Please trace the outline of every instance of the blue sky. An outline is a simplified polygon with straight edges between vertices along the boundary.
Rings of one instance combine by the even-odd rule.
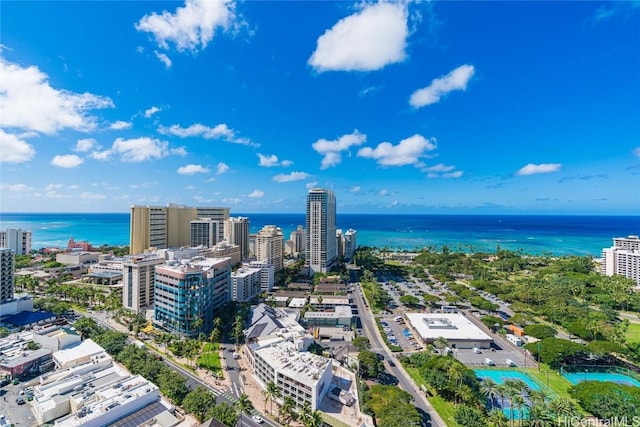
[[[452,213],[638,214],[640,210],[640,2],[416,2],[406,3],[274,1],[226,2],[191,0],[184,2],[2,2],[0,34],[0,198],[2,212],[127,212],[130,204],[228,206],[232,212],[303,212],[307,189],[316,186],[335,190],[340,213]]]

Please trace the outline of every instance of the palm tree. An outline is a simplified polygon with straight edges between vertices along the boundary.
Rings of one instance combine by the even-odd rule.
[[[487,378],[482,381],[480,388],[480,391],[483,396],[488,399],[490,405],[490,409],[494,407],[493,402],[495,398],[499,395],[499,388],[497,384],[492,380]]]
[[[266,407],[266,400],[270,400],[271,405],[270,406],[270,413],[273,414],[272,405],[273,405],[273,401],[281,396],[281,392],[280,390],[275,383],[271,381],[271,382],[267,383],[267,386],[263,393],[265,396],[265,409]]]
[[[435,347],[439,350],[441,350],[447,347],[448,345],[448,340],[444,337],[441,336],[441,337],[436,338],[433,343],[434,347]]]
[[[526,401],[525,400],[522,394],[518,393],[513,397],[512,402],[512,407],[515,406],[518,415],[519,425],[522,425],[522,421],[524,417],[524,409]]]
[[[546,405],[542,404],[533,404],[529,407],[528,416],[528,420],[529,426],[534,427],[550,427],[554,425],[554,421],[555,419],[549,411]]]
[[[543,390],[530,390],[528,393],[530,399],[533,405],[537,406],[540,405],[545,405],[548,398],[547,392]]]
[[[495,427],[508,427],[509,421],[502,409],[495,408],[491,409],[488,415],[488,421]]]
[[[557,417],[562,417],[565,419],[569,419],[580,414],[580,413],[576,405],[573,401],[566,397],[560,397],[553,400],[548,404],[549,411]]]
[[[280,409],[280,414],[285,424],[289,424],[289,421],[291,421],[294,411],[295,406],[295,402],[290,396],[286,396]]]
[[[474,398],[474,392],[468,384],[461,384],[457,386],[453,390],[456,402],[467,403],[471,402]]]
[[[314,410],[310,415],[306,422],[305,427],[321,427],[324,423],[321,413],[319,410]]]
[[[302,420],[304,426],[307,427],[313,412],[309,403],[305,402],[300,409],[300,414],[301,422]]]
[[[240,425],[243,426],[242,420],[242,416],[244,413],[248,413],[254,408],[248,396],[243,393],[235,404],[235,408],[238,413],[240,420]]]

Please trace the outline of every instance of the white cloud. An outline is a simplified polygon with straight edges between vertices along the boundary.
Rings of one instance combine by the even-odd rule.
[[[407,21],[408,17],[407,5],[400,3],[393,4],[383,2],[367,6],[359,12],[342,19],[318,38],[316,50],[307,62],[318,71],[340,70],[345,71],[370,71],[380,69],[387,65],[403,61],[406,57],[405,49],[407,44],[406,40],[409,34]]]
[[[182,138],[201,136],[206,139],[222,139],[228,142],[251,146],[257,147],[260,145],[253,142],[246,138],[238,137],[233,129],[230,128],[224,123],[211,127],[198,123],[197,123],[185,128],[184,128],[176,124],[169,127],[161,126],[158,128],[158,132],[165,135],[173,135]]]
[[[456,90],[465,90],[469,81],[476,71],[473,65],[462,65],[452,71],[446,75],[439,78],[433,79],[430,85],[424,88],[416,90],[411,96],[409,102],[412,107],[418,108],[436,103],[444,96],[450,92]]]
[[[326,169],[330,167],[335,166],[341,162],[341,151],[347,150],[351,147],[360,145],[366,141],[366,135],[354,130],[353,134],[347,134],[343,135],[336,140],[331,140],[321,139],[312,144],[312,148],[324,157],[321,162],[321,169]]]
[[[242,199],[238,198],[224,198],[223,197],[222,202],[226,204],[236,205],[241,203],[242,201]]]
[[[359,186],[354,186],[349,189],[350,194],[351,193],[359,193],[361,191],[361,187]]]
[[[4,130],[0,129],[0,163],[21,163],[29,161],[35,156],[36,152],[33,146],[29,144],[15,135],[7,133]]]
[[[382,142],[374,149],[367,147],[360,149],[357,154],[360,157],[371,158],[376,160],[379,165],[386,166],[401,166],[410,164],[419,165],[420,158],[427,156],[426,152],[433,151],[436,147],[435,138],[426,139],[422,135],[417,134],[403,140],[397,145],[393,145],[388,142]]]
[[[71,190],[76,190],[80,188],[80,186],[78,185],[69,185],[67,188]]]
[[[556,172],[560,170],[563,164],[556,163],[552,163],[534,164],[530,163],[516,171],[516,175],[522,176],[538,174]]]
[[[165,10],[160,16],[154,12],[141,18],[135,25],[136,30],[151,33],[160,48],[169,49],[169,43],[174,44],[178,51],[187,51],[195,52],[206,47],[213,38],[215,32],[219,29],[226,31],[233,30],[239,25],[235,11],[235,2],[227,0],[186,0],[184,7],[178,7],[173,14]]]
[[[155,54],[158,59],[164,64],[167,69],[171,67],[172,66],[172,62],[170,58],[164,53],[158,52],[159,51],[154,51]]]
[[[312,189],[317,187],[318,183],[317,181],[313,181],[306,184],[306,189]]]
[[[433,166],[423,168],[425,172],[437,172],[435,173],[442,172],[449,172],[455,169],[455,166],[449,165],[445,165],[441,163]]]
[[[633,150],[633,154],[637,157],[640,158],[640,146],[638,147],[637,147]]]
[[[288,174],[281,174],[275,175],[272,179],[276,182],[282,183],[287,182],[302,180],[309,178],[311,176],[307,173],[303,172],[292,172]]]
[[[212,177],[208,179],[204,182],[210,183],[211,182],[215,182],[216,180],[216,178],[214,177]]]
[[[216,168],[216,174],[219,175],[226,173],[230,168],[228,165],[222,162],[219,162]]]
[[[389,190],[383,189],[382,189],[378,191],[378,196],[382,196],[382,197],[390,195],[388,191]]]
[[[51,162],[52,165],[64,168],[73,168],[77,167],[83,163],[83,159],[78,156],[74,154],[68,155],[55,155]]]
[[[101,151],[95,151],[89,154],[89,157],[95,160],[101,161],[105,161],[109,159],[113,153],[113,151],[109,149]]]
[[[113,123],[109,126],[110,129],[115,130],[124,130],[129,129],[132,127],[132,123],[130,122],[120,120]]]
[[[248,195],[248,197],[253,198],[259,198],[263,197],[265,193],[261,190],[255,189],[253,192]]]
[[[115,106],[109,97],[98,96],[87,92],[83,93],[75,93],[70,91],[56,89],[50,86],[47,75],[34,66],[24,68],[0,58],[0,126],[6,128],[18,128],[22,130],[35,131],[47,134],[53,134],[64,129],[72,129],[80,131],[90,131],[96,127],[96,118],[88,114],[92,110]]]
[[[189,164],[178,168],[177,173],[185,175],[193,175],[199,173],[209,173],[210,171],[209,169],[200,165],[194,164]]]
[[[86,152],[97,146],[97,142],[95,139],[91,138],[86,138],[84,139],[79,139],[76,144],[75,148],[73,150],[77,152]]]
[[[114,154],[119,155],[121,160],[125,162],[140,162],[152,159],[160,159],[166,157],[168,154],[168,143],[160,140],[147,137],[139,137],[141,138],[129,139],[117,138],[114,142],[111,151]]]
[[[259,166],[266,167],[283,166],[287,167],[293,164],[293,162],[289,160],[284,160],[280,161],[276,155],[268,155],[268,156],[258,153],[259,161]]]
[[[161,108],[155,107],[157,106],[153,106],[146,110],[145,109],[144,116],[145,118],[149,118],[158,112],[162,111]]]
[[[455,172],[451,172],[443,174],[442,177],[447,178],[458,178],[462,176],[464,172],[462,171],[453,171]]]
[[[48,184],[44,189],[44,191],[49,191],[58,189],[63,188],[63,185],[61,184],[55,184],[51,183],[53,184]]]
[[[86,200],[95,200],[106,199],[107,196],[103,194],[94,193],[88,192],[84,192],[80,194],[80,198]]]
[[[0,189],[12,192],[22,192],[29,191],[33,190],[33,187],[31,187],[25,184],[2,184],[1,186],[0,184]]]
[[[184,146],[173,148],[170,150],[171,154],[176,155],[183,157],[187,156],[188,153],[187,152],[185,147]]]

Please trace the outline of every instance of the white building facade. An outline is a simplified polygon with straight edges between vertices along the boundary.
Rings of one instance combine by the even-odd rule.
[[[614,244],[612,247],[603,249],[601,263],[601,273],[608,276],[619,275],[629,278],[635,281],[637,287],[640,287],[640,237],[636,235],[631,235],[625,238],[613,238]]]
[[[5,248],[13,250],[15,255],[25,255],[31,253],[32,237],[32,231],[24,231],[20,229],[8,229],[4,231],[0,231],[0,248]]]
[[[154,298],[154,294],[155,266],[164,264],[165,260],[154,253],[150,254],[143,254],[125,257],[123,263],[123,287],[122,294],[124,307],[135,312],[141,312],[153,306]]]
[[[232,285],[231,298],[233,301],[244,302],[248,302],[250,301],[261,293],[261,273],[260,269],[248,268],[241,268],[231,273],[231,279]]]
[[[337,256],[336,233],[336,200],[334,192],[326,189],[316,188],[309,190],[307,199],[306,220],[306,261],[311,275],[317,272],[322,273],[328,273],[336,260]]]
[[[256,236],[256,250],[255,255],[258,262],[268,263],[274,266],[274,271],[277,272],[283,268],[283,246],[284,242],[282,229],[273,225],[265,225]]]

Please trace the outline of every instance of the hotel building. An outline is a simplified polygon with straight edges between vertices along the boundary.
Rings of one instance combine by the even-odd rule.
[[[245,217],[231,217],[224,222],[224,238],[229,243],[237,245],[240,247],[240,255],[242,260],[249,259],[249,218]]]
[[[32,231],[24,231],[20,229],[8,229],[5,231],[0,231],[0,248],[7,248],[13,250],[16,255],[23,255],[31,253]]]
[[[212,247],[223,240],[224,236],[223,222],[206,218],[190,221],[191,237],[191,246],[199,246]]]
[[[191,221],[201,218],[208,218],[214,221],[223,221],[229,218],[229,208],[219,207],[191,207],[171,204],[167,206],[145,206],[133,205],[130,209],[130,254],[142,253],[149,248],[163,249],[171,247],[189,246],[191,235]]]
[[[309,268],[309,274],[312,275],[317,272],[323,273],[327,273],[335,262],[337,257],[336,232],[336,200],[334,192],[326,189],[314,188],[309,191],[307,199],[306,216],[306,261]]]
[[[305,252],[305,231],[302,225],[298,225],[296,230],[291,233],[289,240],[287,244],[291,246],[288,248],[288,252],[295,256]]]
[[[346,261],[350,261],[352,259],[356,249],[357,249],[357,234],[356,230],[348,229],[344,235],[344,257]]]
[[[14,254],[12,250],[4,248],[0,250],[0,304],[3,304],[13,300],[14,294]]]
[[[283,234],[281,229],[273,225],[265,225],[256,236],[256,260],[259,262],[264,262],[269,263],[274,266],[274,271],[277,272],[283,268]]]
[[[122,292],[124,308],[137,312],[141,312],[153,305],[154,301],[154,292],[155,266],[165,263],[165,260],[156,254],[141,254],[132,256],[125,257],[123,263],[123,288]]]
[[[261,293],[261,270],[253,268],[243,268],[231,273],[232,289],[232,293],[231,298],[233,301],[244,302],[250,301]]]
[[[169,332],[191,337],[196,336],[201,332],[209,333],[213,326],[213,319],[220,308],[230,300],[231,280],[231,262],[229,258],[210,258],[198,257],[192,260],[170,261],[164,265],[155,266],[154,315],[153,325]],[[196,328],[198,319],[202,319],[202,327]]]
[[[635,282],[637,287],[640,287],[640,237],[635,235],[631,235],[625,238],[613,238],[614,246],[602,250],[601,274],[609,276],[616,275],[620,275],[631,279]]]

